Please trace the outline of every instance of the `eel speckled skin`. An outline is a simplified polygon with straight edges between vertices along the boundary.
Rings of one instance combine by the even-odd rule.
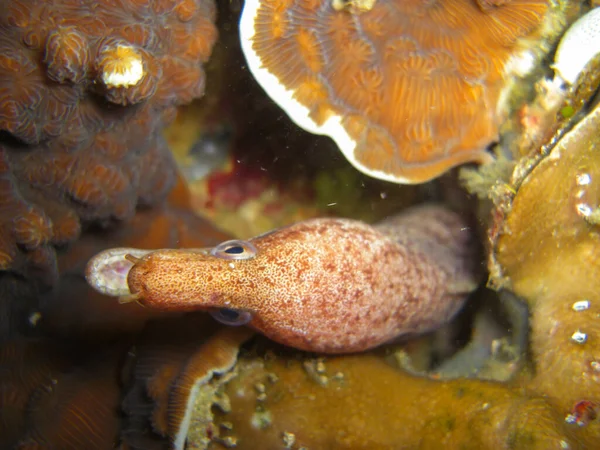
[[[449,321],[462,306],[466,297],[477,285],[478,277],[475,269],[477,258],[472,229],[460,216],[440,206],[415,207],[373,226],[354,220],[331,218],[311,219],[244,241],[229,241],[211,249],[190,249],[143,251],[135,249],[112,249],[101,253],[90,261],[86,274],[89,283],[100,292],[136,301],[147,307],[173,311],[207,310],[246,313],[250,326],[277,342],[303,350],[326,353],[346,353],[366,350],[401,336],[429,331]]]

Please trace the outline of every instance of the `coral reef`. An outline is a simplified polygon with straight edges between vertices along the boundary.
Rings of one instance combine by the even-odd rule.
[[[494,282],[509,288],[527,300],[531,308],[532,350],[535,366],[535,375],[531,384],[536,390],[556,399],[565,415],[581,401],[590,401],[597,409],[600,405],[600,323],[598,319],[599,310],[600,234],[597,217],[600,200],[600,165],[597,153],[599,144],[600,107],[596,107],[588,114],[554,146],[548,157],[542,160],[524,179],[513,199],[495,246],[495,255],[499,265],[494,274],[503,278]],[[596,421],[587,427],[600,439],[600,423]]]
[[[216,389],[228,378],[216,376],[228,373],[237,361],[237,354],[242,343],[252,336],[253,332],[242,327],[215,330],[215,322],[211,323],[205,315],[192,314],[180,319],[167,321],[163,320],[149,324],[137,340],[132,363],[130,387],[123,404],[127,419],[122,435],[124,442],[134,448],[148,449],[153,445],[160,447],[166,439],[172,442],[172,448],[183,449],[188,433],[208,442],[211,438],[199,437],[200,433],[208,433],[212,420],[210,408]],[[197,411],[196,404],[208,406],[201,416],[192,417],[192,412]]]
[[[478,171],[480,198],[496,202],[489,223],[464,222],[476,207],[490,213],[485,200],[475,204],[456,191],[452,173],[435,183],[409,189],[408,201],[396,203],[382,182],[370,184],[360,174],[340,175],[333,154],[315,142],[334,143],[296,129],[263,97],[247,87],[239,55],[218,61],[222,75],[215,95],[224,99],[212,120],[233,124],[219,141],[199,140],[198,146],[222,145],[236,165],[208,176],[209,199],[193,200],[181,178],[176,183],[173,165],[159,131],[171,118],[174,106],[200,94],[203,83],[202,67],[214,39],[214,5],[200,0],[45,2],[5,2],[0,8],[0,83],[11,85],[0,93],[0,269],[0,304],[0,448],[105,448],[140,449],[309,448],[596,449],[600,441],[599,256],[600,193],[598,160],[600,111],[597,100],[599,56],[592,59],[572,83],[536,79],[553,75],[545,60],[532,74],[527,87],[509,100],[511,117],[502,126],[497,162]],[[162,312],[133,303],[121,304],[89,288],[83,275],[90,257],[112,247],[108,269],[117,260],[118,276],[99,286],[102,293],[128,295],[127,271],[153,248],[204,248],[222,259],[221,275],[258,262],[265,243],[298,229],[292,227],[248,241],[219,242],[232,238],[190,212],[192,203],[209,201],[214,209],[229,204],[229,217],[239,218],[246,200],[260,198],[267,186],[282,187],[293,172],[318,174],[314,202],[356,204],[380,218],[365,192],[371,188],[393,213],[416,198],[442,200],[460,214],[449,232],[438,208],[423,207],[403,222],[361,228],[396,233],[414,248],[422,235],[434,235],[417,249],[436,267],[442,292],[459,295],[451,301],[459,304],[477,279],[469,263],[477,262],[472,237],[490,238],[491,286],[504,289],[498,294],[482,287],[473,293],[459,315],[436,332],[347,356],[312,355],[274,342],[242,326],[223,326],[204,313]],[[550,2],[530,0],[450,0],[446,2],[334,1],[274,6],[275,30],[302,55],[286,62],[291,70],[320,63],[310,55],[312,39],[334,19],[338,33],[415,32],[411,37],[425,52],[403,61],[431,87],[440,71],[425,64],[445,54],[459,71],[474,70],[488,50],[503,58],[487,58],[474,86],[487,86],[473,120],[487,122],[486,142],[495,138],[500,117],[495,108],[507,55],[516,53],[518,35],[530,33]],[[357,237],[345,239],[331,239],[355,250],[328,248],[328,257],[351,257],[345,271],[352,277],[369,270],[390,281],[374,262],[364,263],[372,247]],[[210,311],[219,321],[236,325],[269,313],[237,300]],[[346,326],[334,336],[343,345],[356,332],[351,303],[341,309],[318,309],[313,323],[332,315]],[[276,294],[275,317],[296,318],[280,302],[294,303],[297,280],[286,279]],[[553,7],[572,10],[553,32],[555,36],[587,8],[588,2],[552,2]],[[354,299],[347,285],[320,277],[317,286],[331,284],[330,298]],[[442,119],[424,115],[415,84],[407,113],[418,121]],[[457,39],[437,38],[447,51],[437,52],[423,39],[439,30],[456,31]],[[271,256],[282,270],[289,266],[296,254],[281,247]],[[390,7],[405,14],[404,26],[388,31]],[[315,122],[330,109],[348,105],[326,101],[309,113]],[[436,100],[445,114],[456,92],[449,86]],[[219,23],[228,36],[222,47],[230,47],[237,16]],[[317,20],[305,27],[292,13],[313,12]],[[434,321],[436,326],[453,314],[434,305]],[[338,66],[345,52],[362,50],[358,44],[330,54]],[[471,57],[459,57],[464,36],[469,38]],[[336,224],[357,222],[327,218],[307,223]],[[343,205],[333,213],[354,215],[354,205]],[[221,1],[220,12],[240,4]],[[41,292],[37,283],[52,284],[54,289]],[[294,101],[307,100],[302,85]],[[262,331],[288,345],[303,346]],[[379,325],[358,327],[375,334]],[[174,73],[189,62],[194,70]],[[490,22],[500,27],[468,28]],[[307,162],[318,154],[316,170]],[[412,302],[409,315],[422,312]],[[253,233],[238,224],[242,237]],[[240,287],[239,279],[224,289]],[[552,39],[541,46],[557,47]],[[12,101],[31,97],[30,103]]]
[[[312,217],[335,216],[356,218],[370,223],[391,214],[416,201],[423,192],[415,185],[398,185],[371,178],[355,170],[343,157],[332,140],[325,136],[316,136],[296,126],[266,95],[247,70],[229,70],[233,67],[244,67],[245,63],[237,32],[222,32],[207,67],[207,93],[201,100],[179,108],[177,117],[166,130],[166,139],[190,185],[194,201],[194,210],[234,235],[245,238]],[[222,30],[231,30],[238,27],[239,15],[233,4],[219,6],[217,27]],[[247,120],[258,116],[260,120]]]
[[[380,449],[398,448],[497,449],[545,449],[579,448],[575,429],[570,428],[544,397],[511,389],[495,383],[464,379],[439,382],[409,375],[386,364],[383,359],[375,355],[348,356],[331,358],[287,357],[268,352],[263,358],[254,356],[241,359],[237,368],[238,376],[227,383],[225,390],[229,403],[226,412],[217,415],[215,425],[222,429],[220,440],[228,438],[243,449],[291,448]],[[224,448],[217,443],[207,448]]]
[[[214,4],[210,1],[178,0],[163,1],[149,5],[123,0],[117,3],[88,1],[74,3],[66,0],[49,3],[36,0],[19,0],[3,6],[1,18],[2,32],[2,96],[0,100],[1,121],[0,127],[22,142],[35,144],[77,131],[82,135],[92,132],[102,118],[98,107],[94,103],[103,99],[118,105],[136,104],[146,99],[154,109],[185,103],[203,94],[204,76],[200,63],[208,59],[216,36]],[[90,91],[98,92],[100,98],[90,96]]]
[[[123,363],[136,334],[145,328],[145,334],[165,345],[165,334],[160,334],[156,325],[144,326],[155,315],[152,311],[115,304],[95,292],[86,284],[83,273],[87,259],[108,245],[129,245],[158,247],[211,245],[229,237],[191,213],[189,191],[180,179],[165,205],[150,210],[138,211],[129,227],[118,227],[85,234],[74,246],[59,256],[58,261],[61,276],[54,290],[46,294],[30,293],[22,278],[9,285],[6,272],[0,280],[3,296],[0,363],[0,447],[31,448],[113,448],[118,441],[121,415],[119,404],[123,394],[119,374],[123,370],[126,379],[129,365]],[[163,313],[161,321],[175,324],[169,335],[176,329],[188,340],[180,339],[178,344],[189,356],[214,329],[214,321],[204,316],[197,318],[187,328],[185,319],[167,318]],[[4,310],[8,304],[17,310],[23,307],[28,294],[34,298],[20,314]],[[22,334],[39,337],[22,338]]]
[[[123,349],[118,346],[114,348],[83,346],[67,341],[50,341],[46,339],[31,339],[3,342],[0,358],[0,385],[2,389],[1,401],[0,444],[1,448],[28,449],[59,448],[72,450],[86,448],[102,450],[113,448],[118,438],[119,427],[118,406],[120,395],[117,361]]]
[[[301,5],[255,0],[245,1],[240,26],[241,41],[249,67],[260,84],[297,124],[311,132],[329,135],[352,164],[371,176],[401,183],[417,183],[432,179],[454,166],[465,162],[490,160],[484,148],[498,137],[499,118],[497,111],[500,94],[504,84],[503,75],[510,58],[519,52],[518,39],[532,32],[541,22],[548,5],[544,0],[528,1],[492,2],[494,7],[480,9],[473,0],[457,0],[434,2],[380,0],[373,2],[360,2],[362,7],[335,7],[336,1],[326,0]]]
[[[127,1],[111,2],[85,2],[24,0],[6,3],[0,10],[0,129],[2,133],[0,145],[1,211],[11,211],[0,219],[0,269],[16,271],[48,284],[55,282],[58,277],[54,249],[77,240],[83,225],[131,218],[137,204],[150,204],[163,199],[174,182],[175,167],[159,130],[171,119],[173,107],[203,95],[205,79],[201,63],[206,62],[216,38],[215,7],[211,0],[173,0],[147,4]]]

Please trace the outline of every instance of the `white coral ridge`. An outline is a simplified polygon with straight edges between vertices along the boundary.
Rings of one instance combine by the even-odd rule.
[[[585,67],[600,51],[600,8],[595,8],[574,22],[562,38],[555,55],[555,61],[552,67],[556,72],[557,76],[569,85],[573,85]]]

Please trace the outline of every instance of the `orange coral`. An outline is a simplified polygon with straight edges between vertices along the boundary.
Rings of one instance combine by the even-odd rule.
[[[26,449],[59,448],[70,449],[87,448],[110,449],[118,433],[118,416],[117,411],[119,392],[117,381],[116,365],[121,349],[106,352],[104,348],[83,347],[67,342],[53,342],[43,339],[24,340],[3,342],[0,355],[0,447]],[[102,355],[102,365],[85,363],[89,352]]]
[[[22,449],[53,448],[112,448],[117,438],[120,395],[117,376],[134,333],[139,331],[152,315],[151,311],[135,307],[123,309],[92,291],[85,282],[81,272],[90,256],[109,245],[172,246],[178,243],[183,246],[204,247],[229,238],[191,212],[189,193],[180,179],[165,205],[137,212],[129,227],[117,227],[86,234],[73,246],[59,256],[60,279],[53,291],[40,296],[31,285],[9,273],[3,273],[0,282],[0,341],[0,448],[12,448],[17,441]],[[186,320],[163,319],[159,327],[150,325],[141,339],[152,340],[155,345],[150,356],[161,361],[160,349],[165,349],[165,359],[171,361],[182,353],[182,365],[217,324],[207,316],[202,315]],[[148,391],[152,399],[162,396],[164,408],[156,416],[161,417],[166,427],[169,390],[161,391],[158,379],[150,381],[157,366],[150,361],[151,373],[144,376],[143,381],[149,383]],[[51,335],[52,339],[5,341],[6,334],[17,335],[23,332]],[[174,325],[167,333],[161,333],[165,323]],[[116,342],[115,352],[105,350]],[[168,337],[176,341],[172,346]],[[147,351],[141,346],[140,353]]]
[[[250,329],[228,327],[215,330],[215,324],[202,314],[192,314],[176,320],[163,320],[149,323],[137,341],[132,372],[132,385],[123,402],[123,407],[128,417],[122,440],[133,448],[146,448],[167,438],[172,442],[173,448],[183,449],[190,426],[194,424],[194,433],[206,433],[205,417],[191,419],[197,402],[202,399],[201,403],[211,405],[215,387],[211,385],[212,378],[228,372],[236,362],[240,345],[254,334]],[[211,393],[202,392],[208,389]]]
[[[547,9],[547,0],[513,1],[501,6],[497,0],[482,10],[473,0],[415,1],[378,0],[374,2],[348,2],[348,9],[330,0],[297,3],[262,0],[248,0],[245,4],[240,26],[242,43],[249,67],[260,84],[297,124],[311,132],[328,135],[333,138],[347,158],[360,170],[374,177],[402,183],[414,183],[426,181],[461,163],[486,160],[485,147],[497,138],[499,118],[496,111],[507,61],[516,50],[516,41],[536,28]],[[481,7],[491,2],[479,1]]]
[[[172,108],[202,95],[205,81],[201,64],[208,59],[217,34],[214,24],[216,13],[213,0],[168,0],[146,4],[132,1],[88,2],[23,0],[6,3],[0,10],[0,161],[0,210],[11,211],[0,218],[0,269],[42,276],[44,282],[53,283],[57,277],[54,248],[78,239],[83,222],[105,223],[130,218],[138,204],[154,203],[164,197],[173,184],[175,168],[160,131],[172,116]]]
[[[3,8],[0,17],[2,57],[0,63],[2,69],[0,103],[0,128],[29,144],[38,143],[66,132],[78,126],[80,101],[93,90],[105,95],[108,100],[120,104],[137,103],[151,96],[151,103],[161,108],[185,102],[202,95],[204,87],[204,74],[199,64],[208,59],[217,34],[214,22],[216,13],[214,3],[209,0],[168,0],[147,4],[130,1],[108,2],[85,1],[77,2],[65,0],[50,3],[37,0],[12,1]]]
[[[93,371],[62,375],[47,386],[40,386],[41,391],[34,392],[29,404],[28,421],[32,425],[27,434],[15,448],[25,450],[52,448],[70,449],[74,450],[83,448],[101,450],[114,447],[118,437],[119,420],[118,415],[118,407],[120,392],[114,367],[114,362],[98,368]]]

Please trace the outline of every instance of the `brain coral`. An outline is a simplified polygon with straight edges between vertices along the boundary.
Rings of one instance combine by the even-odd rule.
[[[216,9],[212,0],[164,0],[149,2],[118,0],[113,1],[71,0],[53,1],[26,0],[5,2],[0,5],[0,192],[0,211],[11,212],[0,217],[0,269],[11,269],[45,276],[49,282],[56,278],[55,246],[67,244],[78,237],[83,223],[102,223],[130,218],[137,204],[151,203],[163,198],[174,182],[174,165],[160,131],[172,115],[173,107],[201,96],[204,91],[204,72],[201,64],[208,59],[217,34],[214,24]]]

